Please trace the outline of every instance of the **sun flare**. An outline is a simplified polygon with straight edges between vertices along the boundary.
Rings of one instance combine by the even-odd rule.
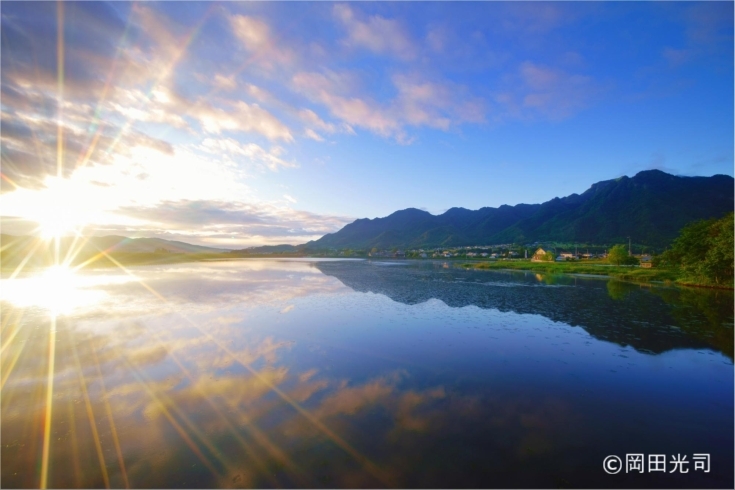
[[[49,210],[40,216],[35,217],[35,220],[38,224],[38,232],[41,237],[45,239],[50,239],[65,236],[79,234],[84,227],[83,220],[76,218],[67,212],[54,210]]]
[[[31,276],[15,278],[2,291],[2,298],[17,307],[24,307],[35,306],[48,310],[51,315],[56,316],[69,313],[80,307],[94,304],[100,301],[105,293],[89,288],[90,284],[80,275],[75,273],[73,269],[63,265],[54,265],[37,274]]]
[[[99,194],[90,191],[89,187],[73,180],[53,177],[47,177],[44,182],[44,189],[19,188],[9,195],[2,195],[3,214],[10,216],[17,216],[37,224],[33,233],[46,239],[58,237],[81,234],[89,223],[93,222],[100,209]]]
[[[48,239],[67,235],[71,235],[81,232],[86,224],[90,206],[83,193],[74,194],[63,189],[53,189],[57,192],[49,192],[44,195],[40,195],[32,211],[32,220],[38,223],[38,231],[41,237]]]

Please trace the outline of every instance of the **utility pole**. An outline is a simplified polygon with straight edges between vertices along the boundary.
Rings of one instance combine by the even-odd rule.
[[[632,254],[631,249],[631,237],[628,237],[629,241],[629,256],[633,255]]]

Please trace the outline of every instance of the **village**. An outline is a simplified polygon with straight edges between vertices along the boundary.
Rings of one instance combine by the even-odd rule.
[[[524,246],[512,244],[491,245],[480,245],[448,248],[444,247],[429,249],[380,249],[374,248],[366,254],[370,258],[389,258],[434,259],[439,258],[448,259],[452,258],[459,259],[519,261],[529,259],[533,262],[557,262],[603,260],[608,257],[607,249],[594,253],[589,252],[570,251],[559,247],[551,246],[544,248],[535,243]],[[629,250],[629,256],[636,258],[642,267],[647,268],[651,267],[653,257],[649,254],[634,254]],[[347,251],[343,250],[337,255],[342,256],[359,256],[365,254],[355,251]]]

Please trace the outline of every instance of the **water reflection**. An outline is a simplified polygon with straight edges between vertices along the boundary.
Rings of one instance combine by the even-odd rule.
[[[95,284],[96,301],[79,303],[51,323],[48,304],[4,301],[2,332],[2,486],[38,488],[48,390],[49,342],[55,337],[53,408],[50,422],[49,487],[384,487],[727,486],[732,484],[732,362],[715,350],[698,348],[723,341],[712,332],[733,319],[731,313],[704,313],[699,303],[727,307],[727,300],[717,295],[703,301],[679,291],[632,289],[616,301],[608,296],[607,282],[558,277],[550,284],[533,276],[459,271],[441,266],[398,265],[383,267],[365,262],[245,261],[135,268],[130,282],[97,270],[81,277]],[[605,454],[632,452],[712,452],[712,474],[642,476],[631,480],[611,480],[598,468]],[[632,332],[641,339],[639,344],[625,343]],[[604,318],[620,311],[620,322]],[[623,339],[616,345],[595,338]]]
[[[583,328],[596,338],[617,343],[622,346],[630,345],[642,352],[660,353],[671,349],[711,347],[733,358],[733,297],[730,291],[697,290],[659,287],[654,288],[612,280],[592,279],[567,275],[547,275],[510,271],[473,271],[439,268],[432,262],[419,267],[388,268],[365,262],[348,267],[336,262],[316,265],[325,274],[335,277],[355,291],[383,294],[395,301],[410,305],[438,299],[450,307],[460,308],[473,305],[482,308],[526,314],[539,314],[552,320]]]
[[[52,315],[68,314],[79,308],[96,304],[104,298],[105,292],[95,288],[102,284],[121,283],[128,282],[135,279],[122,273],[109,275],[77,274],[73,269],[62,265],[55,265],[42,270],[20,276],[7,282],[0,292],[0,300],[6,301],[17,307],[28,307],[37,306],[47,310]]]

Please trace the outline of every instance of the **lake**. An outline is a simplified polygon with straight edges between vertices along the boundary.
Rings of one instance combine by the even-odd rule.
[[[733,488],[733,291],[648,287],[598,278],[497,271],[466,270],[438,261],[289,260],[247,259],[71,273],[62,269],[23,275],[2,284],[2,487],[8,487],[286,487],[667,487]],[[642,455],[644,472],[626,468],[627,455]],[[609,455],[621,458],[622,469],[611,462],[607,473],[602,464]]]

